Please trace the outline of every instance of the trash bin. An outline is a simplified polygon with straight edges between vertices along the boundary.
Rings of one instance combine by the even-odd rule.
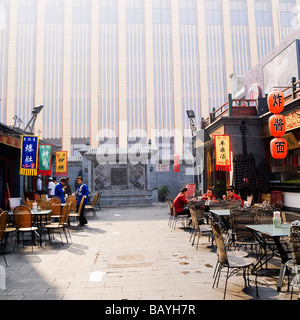
[[[272,191],[271,194],[271,200],[273,205],[276,204],[283,204],[283,196],[282,191]]]

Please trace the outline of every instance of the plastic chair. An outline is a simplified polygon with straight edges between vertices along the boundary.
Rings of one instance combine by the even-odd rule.
[[[243,276],[246,287],[250,286],[249,274],[249,270],[253,263],[251,259],[243,257],[239,257],[227,255],[227,253],[222,233],[220,229],[218,224],[212,221],[211,220],[211,225],[213,233],[217,248],[217,253],[218,259],[216,272],[214,274],[214,280],[212,288],[214,288],[215,284],[218,286],[221,272],[223,268],[227,268],[226,278],[225,285],[223,300],[225,300],[226,293],[228,280],[231,276],[235,275],[239,270],[243,270]],[[256,282],[256,289],[257,287],[257,280]]]

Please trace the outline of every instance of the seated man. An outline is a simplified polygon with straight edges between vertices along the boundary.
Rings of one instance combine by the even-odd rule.
[[[207,189],[207,193],[203,194],[203,197],[202,195],[201,200],[216,200],[216,198],[213,194],[213,193],[212,189],[208,188],[210,189]]]
[[[188,200],[187,199],[188,190],[185,186],[184,188],[182,188],[180,193],[177,196],[174,201],[174,205],[176,213],[179,214],[186,214],[190,216],[190,213],[189,208],[185,208],[185,205],[190,201]]]
[[[226,196],[224,195],[223,194],[223,198],[224,200],[241,201],[242,206],[244,206],[244,201],[236,194],[235,193],[235,188],[231,186],[232,187],[227,188],[226,192]]]

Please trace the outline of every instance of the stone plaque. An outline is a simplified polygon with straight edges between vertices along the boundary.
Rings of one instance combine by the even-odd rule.
[[[127,168],[111,168],[111,186],[127,186],[128,184],[128,172]]]

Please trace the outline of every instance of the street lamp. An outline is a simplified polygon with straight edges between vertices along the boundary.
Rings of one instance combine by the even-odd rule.
[[[195,125],[194,118],[195,120],[195,114],[193,110],[187,110],[186,112],[189,119],[191,129],[193,133],[193,135],[195,135],[197,130],[196,126]]]
[[[26,132],[26,130],[29,129],[29,133],[32,134],[33,134],[33,130],[36,119],[38,114],[40,113],[44,106],[42,104],[41,106],[35,107],[33,108],[30,121],[28,123],[23,131],[25,134]]]

